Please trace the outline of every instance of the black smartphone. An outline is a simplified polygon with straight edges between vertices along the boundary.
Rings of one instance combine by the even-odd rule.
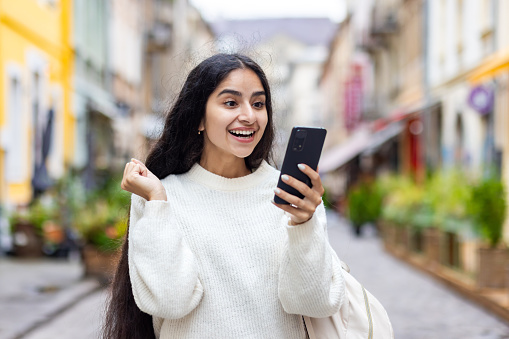
[[[327,131],[323,128],[307,127],[293,127],[287,147],[277,187],[285,191],[302,199],[304,196],[298,191],[281,180],[281,175],[285,174],[293,177],[305,183],[310,187],[312,186],[310,178],[301,171],[297,166],[301,163],[308,165],[316,171],[322,150]],[[288,202],[275,195],[274,202],[280,204],[289,204]]]

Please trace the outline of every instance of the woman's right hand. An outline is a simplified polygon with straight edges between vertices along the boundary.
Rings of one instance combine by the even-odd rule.
[[[135,194],[144,198],[148,201],[153,200],[167,200],[166,192],[160,180],[151,172],[148,169],[142,162],[133,158],[130,162],[126,164],[121,185],[122,189]]]

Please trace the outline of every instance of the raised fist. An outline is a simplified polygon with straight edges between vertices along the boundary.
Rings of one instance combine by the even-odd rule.
[[[122,189],[140,196],[149,201],[152,200],[167,200],[166,192],[160,180],[151,172],[148,169],[142,162],[133,158],[130,162],[126,164],[121,184]]]

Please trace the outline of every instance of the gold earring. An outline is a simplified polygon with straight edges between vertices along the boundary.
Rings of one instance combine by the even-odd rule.
[[[201,131],[199,129],[198,132],[199,136],[201,133]]]

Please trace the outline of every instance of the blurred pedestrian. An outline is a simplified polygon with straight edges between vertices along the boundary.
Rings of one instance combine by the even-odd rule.
[[[301,316],[326,317],[338,311],[344,298],[344,283],[340,263],[333,254],[328,241],[325,212],[322,201],[323,189],[318,173],[305,165],[300,169],[311,178],[312,188],[290,176],[286,182],[304,194],[303,200],[280,190],[277,194],[292,205],[277,205],[272,200],[280,173],[268,164],[274,136],[270,86],[262,69],[251,58],[236,54],[217,54],[205,60],[192,70],[166,120],[162,135],[144,162],[134,159],[125,166],[122,188],[132,193],[129,229],[114,282],[104,327],[104,338],[279,338],[304,339],[307,335]]]

